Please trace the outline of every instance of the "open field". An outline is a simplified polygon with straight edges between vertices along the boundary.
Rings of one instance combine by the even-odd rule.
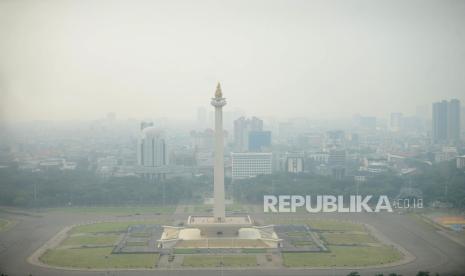
[[[61,245],[64,246],[73,246],[94,245],[99,246],[103,245],[107,245],[111,246],[115,244],[118,241],[119,235],[112,234],[102,235],[84,234],[80,234],[78,235],[73,235],[68,237]]]
[[[385,264],[399,260],[401,256],[399,252],[393,248],[387,246],[377,247],[345,246],[331,246],[330,248],[331,252],[327,253],[283,253],[284,265],[290,267],[327,267],[334,266],[338,267],[351,266],[364,266]]]
[[[14,222],[6,219],[1,219],[0,217],[0,232],[6,230],[13,225]]]
[[[323,267],[332,266],[343,267],[345,266],[350,267],[376,265],[391,263],[401,259],[402,255],[398,250],[393,247],[384,245],[382,242],[373,237],[363,224],[359,224],[348,221],[325,219],[311,219],[309,220],[282,220],[280,224],[294,223],[307,224],[319,236],[321,241],[328,247],[329,252],[287,252],[283,253],[283,265],[289,267]],[[290,237],[297,239],[289,241],[296,247],[303,246],[311,246],[313,241],[299,240],[299,238],[306,236],[308,232],[295,231],[291,230],[284,233]]]
[[[159,255],[157,254],[111,254],[112,247],[102,247],[100,248],[83,248],[61,249],[56,249],[48,250],[44,255],[40,257],[41,261],[47,264],[63,267],[84,268],[151,268],[157,263]]]
[[[134,221],[112,222],[106,222],[90,224],[75,226],[71,231],[72,234],[77,233],[112,233],[110,232],[117,233],[126,232],[127,228],[131,225],[144,224],[148,225],[153,224],[159,224],[165,222],[164,220],[156,221]]]
[[[151,236],[151,234],[146,232],[139,232],[137,233],[132,233],[131,232],[130,237],[133,237],[146,238]]]
[[[335,246],[329,245],[329,249],[337,254],[338,249],[349,251],[336,265],[341,263],[358,249],[358,261],[365,261],[356,269],[346,266],[337,266],[336,275],[347,275],[350,271],[357,270],[362,275],[371,275],[395,273],[406,275],[416,275],[419,270],[430,271],[431,275],[462,275],[465,268],[463,261],[465,254],[465,247],[453,241],[438,233],[434,227],[427,227],[427,224],[408,215],[396,214],[344,214],[293,215],[272,215],[254,214],[253,217],[268,224],[270,220],[278,220],[287,223],[297,221],[304,223],[317,220],[354,221],[371,225],[377,229],[390,240],[396,242],[416,257],[404,263],[395,263],[395,266],[378,267],[366,266],[367,261],[376,261],[375,253],[371,252],[376,246]],[[7,220],[18,221],[19,227],[15,227],[15,231],[3,231],[0,235],[0,242],[6,246],[0,249],[0,272],[10,275],[59,276],[67,275],[82,276],[104,275],[103,271],[69,271],[41,266],[27,260],[35,250],[51,239],[58,232],[68,225],[94,220],[121,220],[118,216],[95,214],[84,214],[57,212],[51,212],[43,213],[39,216],[32,216],[19,212]],[[334,275],[329,259],[334,257],[327,257],[330,253],[305,253],[301,255],[288,253],[284,264],[290,265],[294,268],[279,267],[281,257],[275,260],[279,262],[274,269],[256,270],[262,266],[245,266],[238,270],[234,270],[234,275],[246,275],[263,276],[264,274],[272,276],[291,275],[295,276],[308,275]],[[182,260],[189,255],[185,255],[175,259],[174,266],[167,275],[211,276],[219,275],[218,268],[209,270],[198,267],[182,266]],[[142,276],[158,274],[165,275],[163,272],[150,270],[119,270],[113,274],[121,276],[138,275]],[[150,220],[156,222],[174,218],[161,215],[152,215],[144,217],[146,221]],[[82,256],[96,251],[84,251],[102,248],[79,248]],[[342,232],[353,233],[358,231],[319,231],[318,234],[330,232],[338,233]],[[325,268],[321,269],[315,268],[315,262],[322,262]],[[53,252],[49,252],[41,258],[51,258]],[[72,250],[64,247],[59,247],[54,250]],[[158,261],[157,254],[153,259],[153,266]],[[185,220],[185,216],[175,216],[176,219]],[[257,255],[257,263],[261,264],[262,258]],[[110,227],[110,232],[104,232],[103,235],[112,235]],[[64,253],[69,256],[69,251],[59,251]],[[232,275],[231,272],[225,271],[225,275]],[[243,254],[254,257],[254,253]],[[88,235],[102,235],[89,232]],[[303,267],[299,260],[307,265]],[[362,254],[361,250],[369,251]],[[124,260],[119,263],[124,265]],[[81,235],[87,233],[75,233]]]
[[[360,232],[355,233],[347,232],[339,233],[325,232],[321,234],[324,239],[328,244],[333,245],[346,245],[361,244],[376,243],[379,241],[377,241],[370,235],[366,233]]]
[[[299,241],[294,241],[290,242],[295,246],[298,247],[303,246],[301,247],[305,246],[309,246],[314,245],[314,242],[307,240],[297,240]]]
[[[250,255],[230,256],[224,255],[226,256],[218,256],[199,255],[195,256],[185,256],[182,266],[197,267],[217,267],[221,266],[232,267],[237,267],[256,266],[257,264],[256,257]]]
[[[330,247],[331,253],[283,253],[284,266],[359,266],[383,264],[399,260],[402,256],[393,248],[384,246],[367,232],[363,225],[345,221],[327,220],[309,220],[322,238]],[[100,268],[104,267],[113,268],[129,267],[133,265],[137,267],[147,267],[147,257],[133,257],[140,254],[118,254],[118,258],[111,254],[111,249],[117,242],[121,233],[125,232],[130,225],[157,223],[153,221],[124,221],[122,222],[104,222],[77,226],[70,230],[71,235],[57,247],[46,252],[41,258],[43,262],[53,265],[92,268]],[[227,255],[220,256],[186,255],[181,266],[196,267],[208,267],[221,266],[222,261],[224,266],[243,267],[256,266],[256,254],[263,254],[267,252],[262,249],[245,249],[241,251],[246,255]],[[305,246],[312,245],[312,242],[307,242],[298,238],[309,236],[307,232],[292,229],[286,234],[295,239],[296,246]],[[223,247],[231,244],[232,240],[210,240],[209,247]],[[195,248],[176,248],[174,254],[197,254]],[[146,246],[147,241],[129,241],[126,246]],[[143,236],[147,234],[142,232],[133,234]],[[156,262],[152,255],[151,266]],[[90,256],[96,260],[91,261]],[[242,240],[236,240],[236,244]],[[80,254],[87,254],[81,257]]]
[[[146,241],[140,241],[142,242],[136,241],[132,241],[130,242],[126,242],[126,246],[147,246],[148,244],[148,242]]]
[[[68,236],[61,244],[54,248],[48,250],[39,258],[44,264],[62,267],[85,268],[91,269],[108,268],[151,268],[158,262],[159,254],[111,254],[113,247],[118,241],[120,236],[118,233],[126,232],[127,228],[131,225],[155,223],[152,221],[127,221],[125,222],[106,222],[77,226],[71,229]],[[129,246],[145,246],[147,242],[130,242]]]
[[[357,270],[363,275],[375,275],[381,272],[386,274],[394,272],[404,275],[415,275],[420,270],[427,270],[433,273],[460,275],[465,269],[463,262],[464,248],[436,232],[433,227],[424,227],[425,223],[406,215],[392,214],[381,214],[377,216],[362,214],[339,215],[291,216],[285,215],[267,216],[256,214],[253,216],[266,224],[271,220],[278,220],[283,222],[304,224],[317,221],[321,227],[329,230],[316,230],[317,235],[338,234],[360,234],[360,230],[350,225],[352,220],[371,225],[380,231],[389,239],[401,245],[416,257],[404,263],[395,261],[395,266],[389,266],[393,260],[399,259],[402,255],[391,247],[379,244],[371,246],[345,246],[329,245],[330,253],[284,253],[282,261],[284,266],[280,267],[281,258],[277,258],[276,268],[267,270],[267,275],[333,275],[332,265],[338,266],[337,275],[346,275],[353,270],[352,266],[358,266]],[[102,271],[75,271],[71,272],[39,266],[25,261],[33,252],[31,248],[38,248],[66,226],[81,222],[96,220],[121,220],[118,216],[106,216],[57,212],[48,212],[39,216],[17,215],[20,226],[14,231],[3,231],[0,236],[0,241],[7,246],[0,253],[0,262],[1,272],[10,275],[42,275],[53,276],[74,275],[79,276],[102,275]],[[91,242],[86,238],[97,239],[109,235],[120,235],[115,230],[121,229],[122,221],[111,223],[104,222],[93,225],[83,225],[71,230],[73,240],[68,241],[69,246],[65,246],[66,241],[42,255],[41,260],[48,265],[88,269],[88,267],[105,269],[107,264],[109,269],[114,268],[122,269],[128,266],[138,266],[142,268],[153,267],[157,264],[161,267],[166,267],[163,259],[158,263],[158,254],[127,254],[115,255],[105,258],[112,247],[105,247],[107,242],[93,241],[95,243],[103,243],[97,248],[80,247],[85,243]],[[206,256],[205,253],[180,250],[177,254],[185,253],[182,257],[176,258],[172,268],[173,275],[208,276],[218,275],[218,270],[208,270],[201,267],[209,268],[220,263],[208,259],[209,264],[202,264],[191,271],[188,261],[183,265],[184,258],[194,256]],[[241,253],[240,257],[245,255],[254,258],[254,264],[235,270],[235,274],[261,276],[264,272],[256,269],[262,266],[263,252]],[[152,215],[138,221],[124,222],[124,228],[127,224],[152,223],[157,224],[170,217]],[[153,270],[140,270],[130,272],[135,275],[153,275]],[[334,221],[344,223],[344,231]],[[326,269],[313,270],[314,267],[326,267]],[[213,254],[207,257],[221,257],[221,255]],[[83,241],[74,237],[86,236]],[[388,265],[381,268],[376,266],[381,264]],[[362,231],[367,232],[371,228],[367,227]],[[365,226],[356,223],[356,227]],[[107,260],[104,266],[102,259]],[[134,257],[138,260],[128,260]]]
[[[252,209],[252,208],[253,207],[245,204],[235,203],[234,204],[230,204],[226,205],[226,211],[229,212],[237,212],[241,213],[254,211]]]
[[[345,221],[335,220],[324,220],[318,219],[316,220],[308,220],[307,223],[312,229],[328,231],[361,231],[361,232],[365,231],[363,225],[353,223]]]
[[[242,253],[255,254],[262,254],[266,253],[266,249],[262,248],[245,248],[241,250]]]
[[[176,248],[173,250],[174,254],[193,254],[197,253],[197,249],[193,248]]]
[[[172,214],[175,210],[176,206],[132,206],[128,207],[120,206],[109,206],[105,207],[68,207],[48,208],[43,211],[50,212],[63,212],[67,213],[98,214],[125,215],[151,214]]]
[[[208,204],[204,204],[200,205],[194,205],[193,210],[194,208],[194,212],[199,212],[203,213],[207,212],[211,212],[213,208],[213,206]]]

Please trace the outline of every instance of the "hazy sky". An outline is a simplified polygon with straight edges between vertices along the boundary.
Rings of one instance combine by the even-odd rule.
[[[108,112],[115,112],[119,118],[136,117],[158,117],[193,118],[199,105],[208,106],[217,81],[221,81],[229,110],[240,108],[257,115],[324,117],[347,116],[357,113],[387,117],[388,113],[398,111],[413,115],[416,105],[429,105],[436,100],[455,97],[465,103],[465,1],[399,1],[295,1],[291,0],[275,1],[198,1],[80,1],[0,0],[0,119],[14,120],[47,119],[94,119],[103,117]]]

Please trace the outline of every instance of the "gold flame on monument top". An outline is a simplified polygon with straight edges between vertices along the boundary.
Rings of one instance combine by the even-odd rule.
[[[220,83],[218,82],[215,94],[215,98],[222,98],[222,94],[221,87]]]

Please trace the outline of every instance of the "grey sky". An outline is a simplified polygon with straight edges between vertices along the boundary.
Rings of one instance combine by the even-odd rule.
[[[52,119],[96,119],[113,110],[120,117],[160,117],[189,118],[195,116],[197,106],[206,105],[214,92],[217,81],[221,81],[229,109],[240,108],[257,115],[323,117],[350,116],[355,113],[387,117],[388,113],[397,111],[413,114],[417,105],[430,105],[432,101],[455,97],[465,101],[465,1],[269,1],[68,1],[64,0],[44,1],[0,0],[0,118],[9,120]]]

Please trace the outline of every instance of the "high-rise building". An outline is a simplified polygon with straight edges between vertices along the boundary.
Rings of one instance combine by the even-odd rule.
[[[231,153],[232,171],[232,179],[239,179],[251,177],[263,174],[272,174],[272,153]]]
[[[460,110],[461,112],[460,101],[457,99],[453,99],[449,101],[448,108],[448,115],[447,113],[448,119],[448,128],[447,132],[449,141],[456,141],[460,140],[460,129],[461,125],[460,120]]]
[[[286,153],[286,162],[285,164],[286,166],[285,171],[289,173],[300,173],[304,171],[304,155],[302,152],[298,153],[294,153]]]
[[[155,168],[164,166],[168,164],[168,155],[167,150],[166,143],[163,131],[152,126],[146,126],[141,131],[141,135],[139,140],[137,153],[138,155],[138,165],[142,167],[149,168]]]
[[[337,149],[339,150],[331,150],[329,153],[328,160],[328,164],[332,166],[344,166],[346,161],[346,151],[341,149]]]
[[[147,122],[143,121],[142,123],[141,121],[140,128],[141,131],[144,129],[148,127],[153,127],[154,125],[154,123],[152,122]]]
[[[263,131],[263,121],[257,117],[253,117],[249,119],[241,117],[234,121],[234,140],[235,150],[238,152],[244,152],[248,150],[249,142],[249,132],[254,131]]]
[[[251,131],[249,132],[248,143],[248,150],[252,152],[260,152],[264,150],[269,149],[271,145],[271,132],[269,131]]]
[[[449,142],[454,142],[460,140],[460,100],[454,99],[449,102],[445,100],[439,102],[433,103],[432,108],[432,138],[434,143]]]
[[[402,127],[403,115],[402,113],[391,113],[390,118],[390,120],[389,129],[394,132],[398,132],[400,131]]]
[[[433,103],[432,110],[432,134],[433,140],[436,144],[438,142],[447,140],[447,101],[443,100],[445,101]]]

